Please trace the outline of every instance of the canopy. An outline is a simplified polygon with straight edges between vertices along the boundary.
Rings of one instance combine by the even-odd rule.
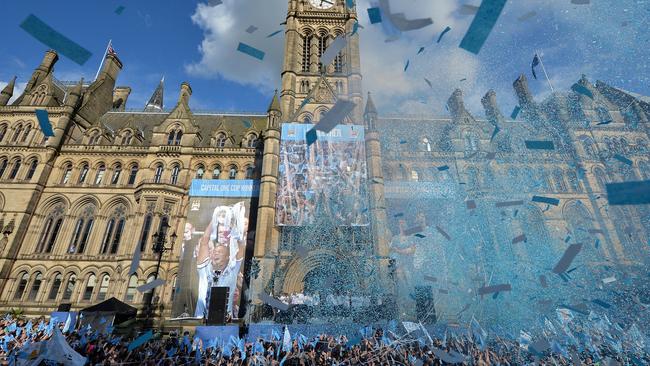
[[[136,317],[137,309],[113,297],[112,297],[98,304],[96,304],[82,310],[81,311],[84,317],[88,316],[92,313],[107,315],[112,315],[115,317],[114,324],[119,324],[123,322]]]

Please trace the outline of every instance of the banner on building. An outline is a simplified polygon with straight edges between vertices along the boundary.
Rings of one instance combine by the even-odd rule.
[[[307,144],[307,132],[312,129],[313,124],[285,123],[282,127],[279,172],[279,184],[276,205],[276,221],[278,225],[296,226],[313,224],[315,217],[330,217],[341,226],[359,226],[368,225],[366,160],[363,125],[339,125],[326,134],[318,130],[316,142]]]
[[[254,239],[248,230],[252,227],[251,215],[256,208],[255,200],[259,193],[259,182],[254,180],[205,180],[193,179],[190,191],[190,195],[187,211],[187,221],[184,229],[178,280],[176,286],[177,294],[174,301],[174,317],[185,317],[207,318],[210,292],[211,287],[229,287],[229,296],[227,304],[227,312],[234,317],[238,316],[243,280],[243,270],[247,248],[253,245]]]

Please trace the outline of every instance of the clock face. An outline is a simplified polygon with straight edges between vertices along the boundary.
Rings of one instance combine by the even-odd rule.
[[[310,0],[311,5],[317,8],[322,9],[327,9],[331,8],[334,4],[334,1],[336,0]]]

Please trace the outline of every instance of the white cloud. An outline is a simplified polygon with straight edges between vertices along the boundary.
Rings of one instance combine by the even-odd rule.
[[[361,60],[364,90],[371,91],[379,109],[383,114],[409,113],[447,115],[444,105],[455,88],[463,89],[467,108],[477,116],[484,116],[480,99],[490,89],[494,89],[503,112],[508,115],[517,102],[511,84],[521,72],[530,76],[530,63],[536,47],[541,47],[548,56],[545,60],[555,88],[565,90],[584,73],[594,79],[600,76],[596,72],[609,66],[604,51],[625,54],[611,30],[603,26],[603,15],[614,12],[606,9],[573,6],[566,0],[534,0],[523,2],[509,2],[479,55],[474,55],[458,47],[473,18],[457,11],[466,0],[390,0],[392,13],[404,13],[407,18],[431,17],[435,24],[416,31],[406,32],[396,41],[387,43],[380,24],[370,25],[366,10],[373,0],[357,0],[358,21],[365,28],[360,31]],[[280,87],[280,74],[283,60],[284,38],[281,34],[269,39],[265,36],[284,27],[278,24],[285,20],[287,0],[224,0],[223,4],[215,7],[199,4],[192,19],[204,32],[204,38],[199,48],[202,54],[202,60],[185,67],[193,76],[218,77],[260,88],[267,92]],[[263,63],[235,50],[240,41],[265,51],[266,55]],[[541,78],[530,82],[532,91],[540,98],[548,94],[547,86]],[[537,12],[537,16],[523,22],[516,19],[533,10]],[[446,26],[452,27],[439,44],[435,42],[439,35]],[[251,35],[244,31],[251,24],[260,29]],[[417,56],[418,48],[426,46],[425,52]],[[423,81],[425,77],[433,83],[432,89]],[[406,61],[410,60],[409,69],[404,73]],[[588,57],[592,53],[600,58]],[[565,52],[573,52],[569,58]],[[554,24],[547,24],[549,18]]]

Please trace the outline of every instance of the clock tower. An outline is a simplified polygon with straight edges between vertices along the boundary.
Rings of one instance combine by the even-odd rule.
[[[282,67],[280,99],[275,96],[269,108],[269,123],[263,137],[264,147],[254,251],[251,267],[250,286],[247,297],[250,302],[247,313],[248,321],[255,322],[269,318],[270,308],[260,299],[260,295],[316,294],[323,297],[329,294],[355,294],[374,299],[374,304],[381,304],[393,290],[389,266],[384,192],[379,140],[374,121],[377,114],[369,98],[364,114],[361,80],[359,38],[355,5],[349,8],[346,0],[288,0],[285,36],[284,62]],[[280,143],[280,134],[283,123],[302,123],[317,124],[334,105],[339,98],[351,101],[357,105],[342,123],[365,127],[365,169],[368,178],[363,182],[362,196],[367,198],[367,210],[370,221],[369,225],[342,225],[332,220],[333,214],[320,213],[312,224],[304,226],[280,226],[276,224],[276,195],[279,190]],[[319,59],[337,37],[346,37],[346,45],[330,64],[323,65]]]

